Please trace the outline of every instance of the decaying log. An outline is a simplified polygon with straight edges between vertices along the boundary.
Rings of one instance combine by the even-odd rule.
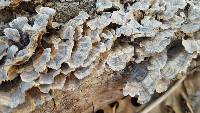
[[[179,74],[183,74],[187,73],[188,69],[198,56],[200,52],[200,44],[198,33],[200,29],[200,17],[199,10],[200,2],[184,0],[171,0],[167,1],[153,0],[152,1],[146,0],[83,0],[59,0],[61,1],[47,0],[43,1],[37,0],[35,1],[25,0],[0,1],[0,11],[10,15],[13,18],[9,20],[2,16],[0,16],[0,46],[0,99],[0,111],[5,112],[31,112],[35,113],[42,112],[86,113],[94,112],[107,104],[109,104],[120,98],[127,95],[138,98],[138,103],[143,104],[148,103],[155,92],[160,93],[166,91],[172,80],[177,79]],[[68,14],[69,10],[73,13]],[[85,3],[87,7],[84,7]],[[79,7],[82,7],[80,11]],[[7,13],[13,11],[13,13]]]

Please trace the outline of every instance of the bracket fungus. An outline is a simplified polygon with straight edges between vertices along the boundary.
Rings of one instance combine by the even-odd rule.
[[[62,25],[62,29],[55,33],[49,30],[54,28],[52,24],[53,16],[57,13],[54,9],[47,7],[41,7],[36,10],[37,15],[35,15],[33,24],[31,25],[28,18],[23,16],[18,17],[9,23],[10,28],[4,28],[4,36],[0,36],[0,87],[8,82],[17,80],[17,85],[11,88],[7,91],[0,90],[0,111],[5,112],[11,111],[16,108],[21,104],[25,104],[27,100],[25,98],[27,93],[36,88],[38,93],[31,96],[37,106],[51,99],[50,90],[62,89],[68,76],[75,76],[78,80],[85,79],[89,76],[95,74],[102,77],[104,72],[110,72],[121,73],[131,64],[130,70],[125,74],[128,78],[127,83],[123,89],[123,95],[138,96],[138,102],[143,104],[148,102],[154,92],[160,93],[167,90],[171,80],[176,78],[179,73],[186,73],[191,61],[197,57],[200,51],[200,41],[199,37],[195,38],[177,38],[176,33],[180,31],[188,35],[195,32],[199,32],[200,28],[200,12],[199,1],[177,0],[153,0],[153,2],[149,0],[124,0],[124,2],[109,0],[97,0],[96,5],[96,12],[89,14],[83,11],[78,15]],[[180,45],[181,50],[175,49],[169,50],[175,45]],[[74,86],[75,83],[67,81],[67,84]],[[4,3],[0,0],[0,6]],[[125,37],[128,41],[122,41]],[[189,9],[185,7],[188,3]],[[139,12],[141,12],[137,15],[133,15]],[[110,10],[114,7],[114,11]],[[4,5],[10,5],[5,3]]]

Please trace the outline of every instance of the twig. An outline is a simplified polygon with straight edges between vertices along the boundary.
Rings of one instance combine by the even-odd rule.
[[[190,111],[190,113],[194,113],[191,105],[189,101],[190,101],[186,95],[185,92],[182,92],[181,94],[184,99],[185,99],[186,103],[187,106]]]
[[[173,87],[172,87],[163,95],[148,106],[141,111],[140,113],[148,113],[149,112],[163,101],[168,97],[181,85],[184,80],[185,80],[186,76],[184,76],[176,82]]]
[[[198,65],[189,70],[189,72],[194,70],[200,67],[200,65]]]

